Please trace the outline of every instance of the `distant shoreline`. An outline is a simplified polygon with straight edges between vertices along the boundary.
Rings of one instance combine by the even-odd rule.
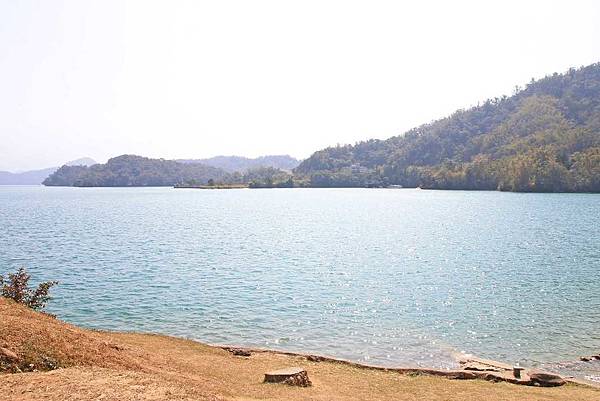
[[[248,185],[240,184],[233,184],[229,185],[225,184],[205,185],[194,185],[182,184],[178,184],[173,186],[174,189],[246,189],[250,187]]]
[[[246,184],[226,185],[215,185],[211,186],[207,185],[138,185],[115,186],[101,185],[94,186],[90,185],[55,185],[33,184],[0,184],[0,187],[37,187],[60,188],[162,188],[185,189],[392,189],[415,190],[461,192],[490,192],[503,193],[526,194],[589,194],[596,195],[600,192],[586,191],[548,191],[544,192],[540,191],[504,191],[496,189],[457,189],[417,187],[405,187],[399,188],[395,186],[368,187],[362,186],[296,186],[292,187],[270,186],[251,186]]]

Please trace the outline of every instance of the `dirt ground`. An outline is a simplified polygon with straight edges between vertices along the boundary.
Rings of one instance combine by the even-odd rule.
[[[84,330],[19,306],[10,301],[0,298],[0,346],[13,352],[18,356],[18,360],[3,357],[2,364],[5,373],[0,373],[0,400],[120,400],[299,400],[417,400],[438,401],[547,400],[600,401],[600,390],[571,384],[553,388],[542,388],[474,380],[456,380],[426,375],[406,375],[395,372],[374,370],[332,362],[310,362],[305,357],[266,352],[253,353],[250,357],[235,356],[226,350],[187,340],[165,336],[131,333],[112,333]],[[263,383],[264,372],[292,366],[305,367],[314,386],[305,388]],[[18,368],[25,373],[7,373]],[[52,369],[47,371],[26,371],[39,369]]]

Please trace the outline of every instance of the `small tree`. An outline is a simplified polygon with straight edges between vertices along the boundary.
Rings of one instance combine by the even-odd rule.
[[[44,282],[38,285],[37,289],[29,288],[28,284],[30,276],[22,266],[16,273],[9,273],[7,280],[0,274],[0,295],[13,300],[35,310],[40,310],[44,309],[47,303],[51,298],[49,294],[50,289],[59,282],[53,281]]]

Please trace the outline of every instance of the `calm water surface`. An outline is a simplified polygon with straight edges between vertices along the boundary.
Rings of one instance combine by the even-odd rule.
[[[513,363],[546,367],[587,377],[600,376],[600,364],[575,362],[580,356],[600,353],[600,194],[518,194],[491,192],[343,189],[191,190],[164,188],[84,188],[0,187],[0,273],[26,266],[36,279],[56,279],[60,281],[49,309],[63,320],[93,328],[160,332],[215,343],[239,344],[320,353],[381,365],[455,366],[455,356],[462,352]]]

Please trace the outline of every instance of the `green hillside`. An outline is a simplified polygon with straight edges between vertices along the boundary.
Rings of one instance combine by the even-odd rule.
[[[229,175],[224,170],[196,163],[190,164],[180,163],[172,160],[154,159],[131,155],[123,155],[111,159],[105,164],[96,164],[90,167],[82,166],[63,166],[45,180],[43,184],[47,186],[81,186],[85,187],[106,186],[172,186],[178,183],[189,182],[204,184],[211,180],[218,181],[229,180]]]
[[[600,192],[600,62],[580,69],[572,69],[564,74],[555,74],[530,83],[513,96],[491,99],[473,108],[458,111],[448,117],[413,129],[402,135],[383,140],[371,140],[351,145],[332,147],[317,152],[300,164],[294,171],[296,180],[315,187],[344,186],[351,187],[389,185],[443,189],[474,189],[537,192]]]

